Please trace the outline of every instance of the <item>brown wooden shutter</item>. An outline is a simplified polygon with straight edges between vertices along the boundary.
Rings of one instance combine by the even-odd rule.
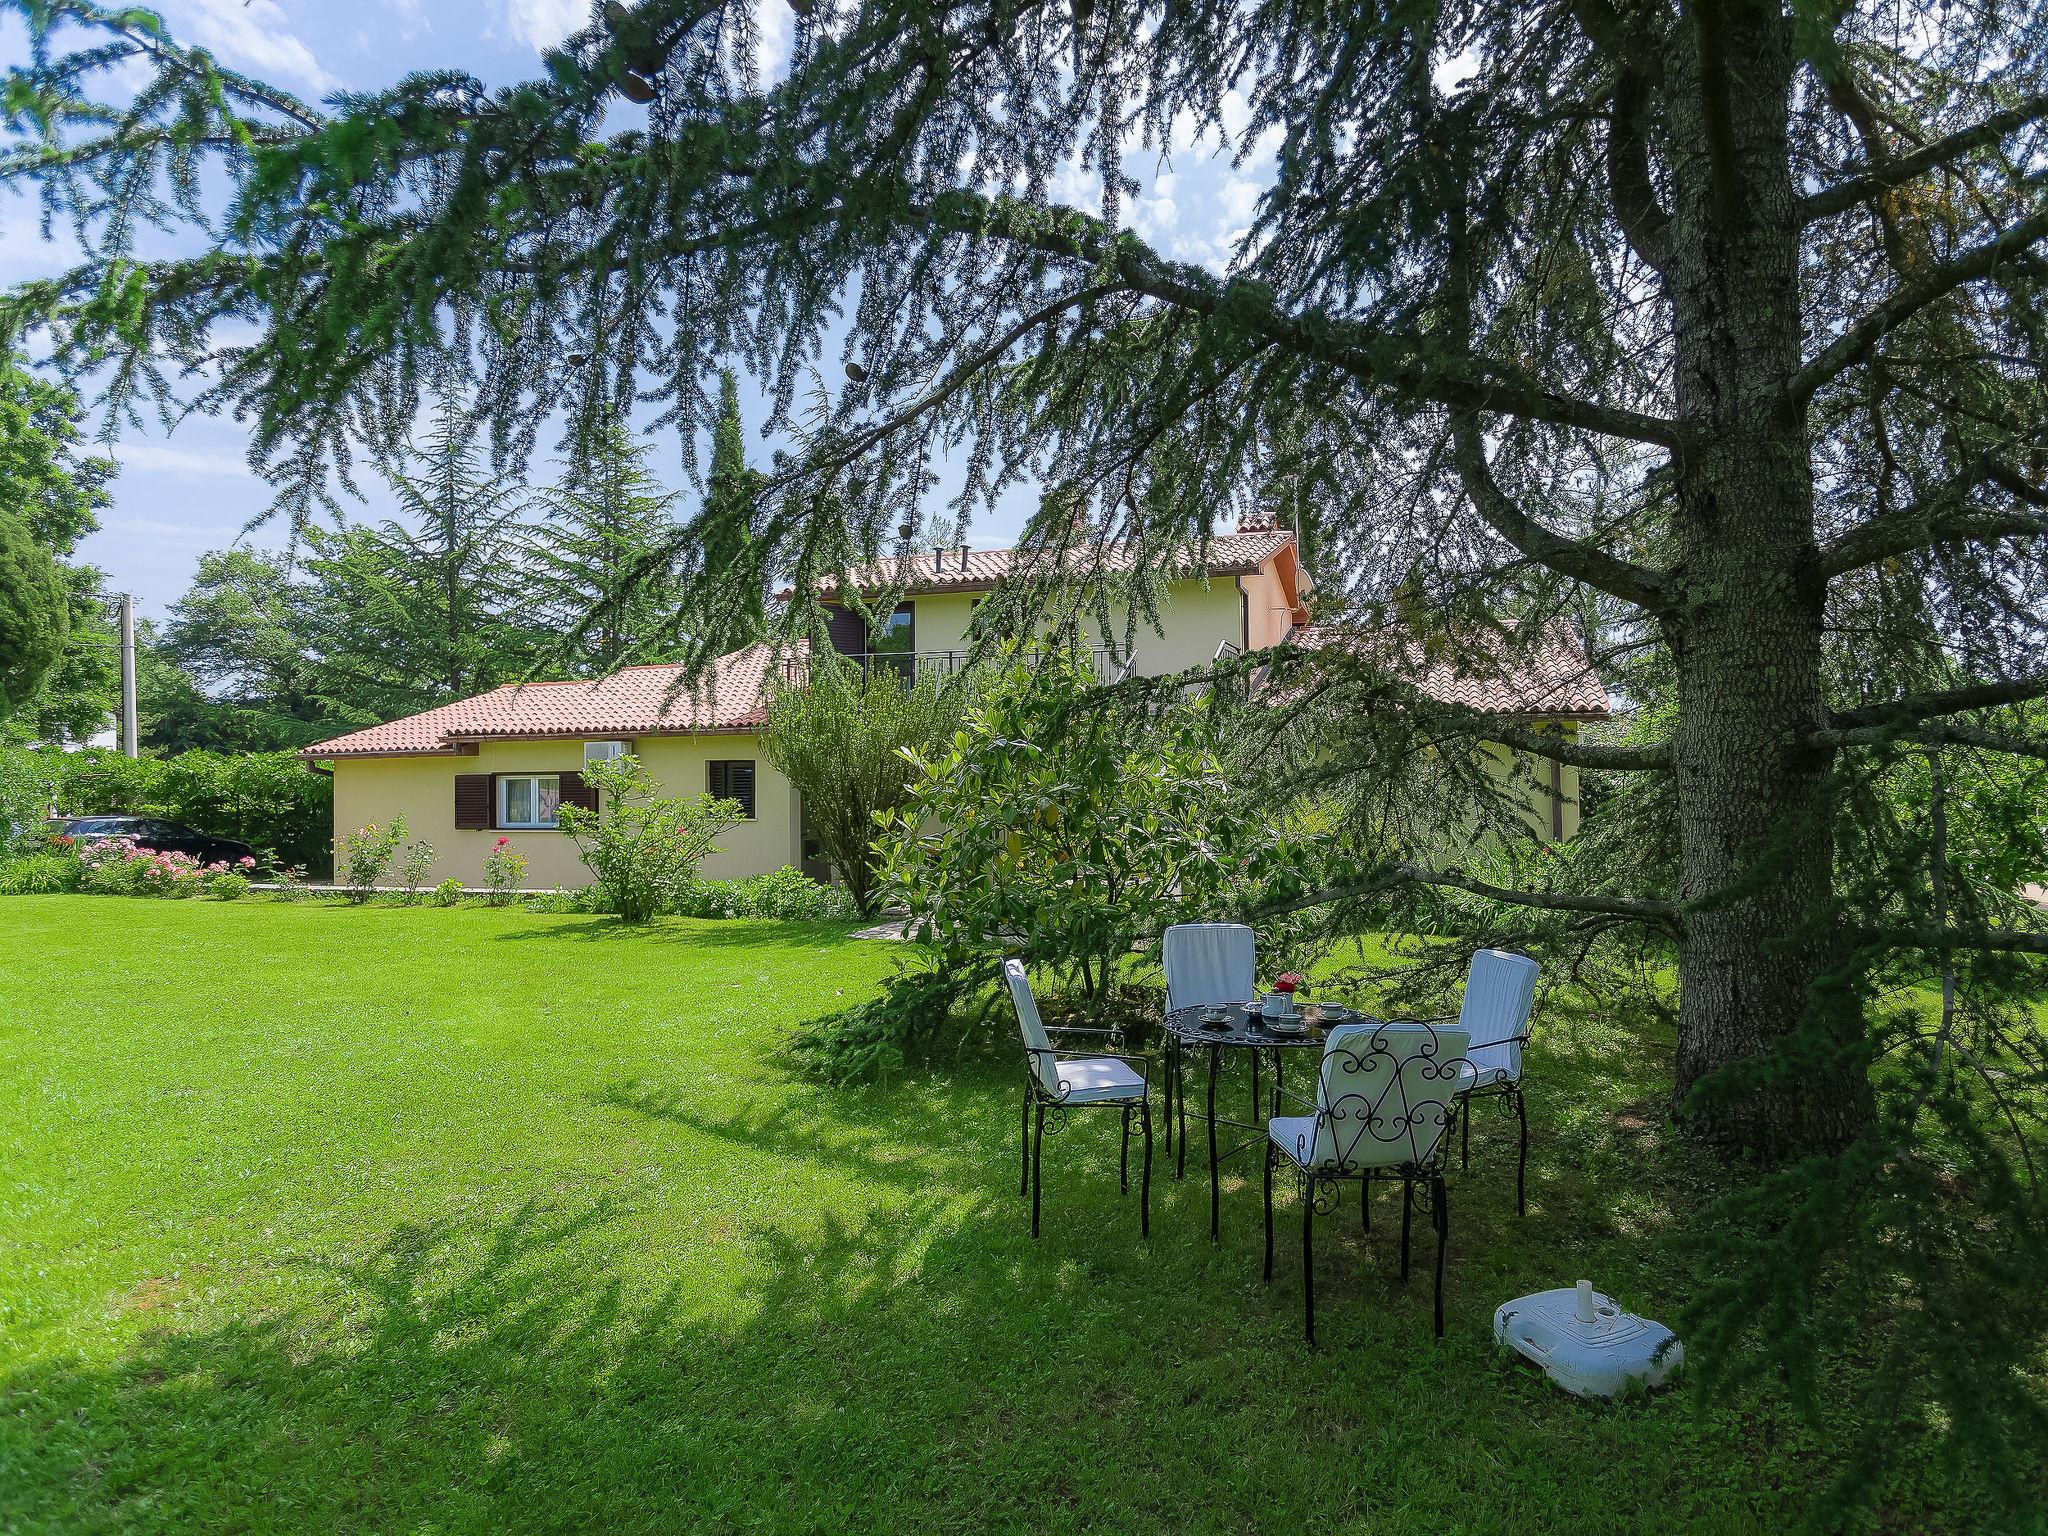
[[[858,615],[844,606],[828,605],[827,610],[828,634],[834,650],[843,655],[864,655],[870,648],[863,624]]]
[[[755,763],[751,760],[715,760],[709,763],[709,794],[716,799],[728,799],[738,802],[746,819],[754,819],[756,814]]]
[[[572,806],[594,812],[598,809],[598,789],[587,783],[580,772],[566,771],[558,775],[560,803],[564,806]]]
[[[494,774],[457,774],[454,780],[454,825],[459,830],[487,830],[493,825],[495,801]]]

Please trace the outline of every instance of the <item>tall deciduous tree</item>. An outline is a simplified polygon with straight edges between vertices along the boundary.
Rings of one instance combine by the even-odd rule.
[[[30,534],[22,519],[0,510],[0,720],[10,719],[32,699],[62,655],[69,628],[68,597],[61,570],[51,556]]]
[[[84,739],[107,723],[116,705],[119,685],[117,639],[101,592],[102,572],[71,560],[80,541],[99,527],[98,514],[110,501],[108,485],[117,470],[112,460],[84,451],[80,403],[74,391],[31,373],[10,351],[0,355],[0,508],[20,516],[31,537],[59,561],[67,591],[67,633],[64,648],[31,697],[21,701],[10,724],[14,734],[43,739]]]

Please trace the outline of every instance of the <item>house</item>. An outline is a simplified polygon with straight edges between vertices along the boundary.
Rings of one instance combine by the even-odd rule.
[[[758,738],[776,668],[801,668],[803,657],[756,644],[721,658],[693,688],[673,664],[631,666],[603,679],[519,683],[321,743],[300,754],[333,772],[335,833],[404,815],[412,836],[431,842],[439,854],[429,879],[481,884],[483,861],[498,837],[509,837],[528,860],[529,887],[578,886],[589,880],[570,839],[554,825],[558,805],[590,803],[581,772],[586,761],[631,751],[674,794],[710,793],[740,801],[748,819],[726,834],[702,870],[710,878],[733,878],[794,864],[823,879],[827,872],[805,844],[800,796],[761,754]],[[1309,582],[1291,533],[1255,526],[1213,539],[1165,588],[1157,629],[1142,623],[1126,657],[1118,635],[1092,637],[1117,669],[1159,676],[1210,663],[1220,656],[1309,639]],[[974,551],[964,547],[902,557],[852,575],[865,593],[893,593],[899,599],[870,634],[853,610],[833,602],[827,630],[836,651],[907,672],[955,671],[969,654],[972,608],[1001,582],[1033,568],[1016,550]],[[1524,719],[1559,720],[1566,730],[1607,713],[1597,679],[1559,691],[1543,679],[1493,679],[1486,685],[1425,671],[1419,682],[1430,691]],[[1576,825],[1576,771],[1565,769],[1551,779],[1547,805],[1531,807],[1532,826],[1555,837],[1569,836]],[[1558,669],[1587,679],[1585,664],[1565,649]],[[1125,556],[1112,545],[1091,554],[1109,568]]]

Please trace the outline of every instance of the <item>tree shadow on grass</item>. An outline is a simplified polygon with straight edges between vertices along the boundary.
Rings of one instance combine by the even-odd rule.
[[[607,1259],[657,1240],[619,1203],[529,1205],[503,1218],[450,1217],[396,1228],[369,1252],[323,1255],[296,1310],[147,1338],[116,1362],[47,1361],[0,1380],[0,1530],[583,1531],[1032,1529],[1068,1525],[1114,1530],[1750,1530],[1775,1528],[1825,1476],[1812,1443],[1766,1400],[1745,1396],[1699,1410],[1678,1396],[1604,1406],[1567,1399],[1495,1355],[1483,1245],[1556,1259],[1557,1226],[1513,1218],[1511,1187],[1457,1179],[1446,1339],[1430,1338],[1426,1262],[1407,1288],[1393,1278],[1391,1220],[1361,1240],[1354,1219],[1322,1224],[1320,1350],[1301,1342],[1298,1250],[1283,1240],[1273,1287],[1259,1284],[1256,1180],[1228,1197],[1222,1245],[1209,1245],[1205,1180],[1155,1187],[1154,1241],[1141,1244],[1106,1132],[1049,1147],[1045,1237],[1034,1243],[1017,1189],[1011,1083],[972,1075],[927,1091],[815,1097],[810,1115],[757,1106],[719,1114],[685,1092],[631,1080],[594,1096],[653,1135],[711,1136],[758,1154],[768,1169],[729,1243],[679,1250],[664,1267]],[[1976,1511],[1937,1505],[1909,1479],[1893,1514],[1914,1529],[1969,1529]],[[771,1174],[802,1161],[849,1191],[809,1209]],[[878,1169],[872,1137],[929,1149]],[[1559,1180],[1560,1207],[1597,1192]]]
[[[498,1224],[403,1226],[371,1254],[320,1266],[342,1295],[338,1315],[307,1311],[152,1338],[116,1365],[44,1364],[5,1379],[0,1528],[335,1531],[983,1530],[1077,1525],[1122,1530],[1755,1529],[1775,1521],[1810,1474],[1798,1460],[1758,1449],[1755,1420],[1736,1410],[1696,1415],[1672,1397],[1621,1405],[1577,1404],[1496,1359],[1472,1298],[1453,1308],[1451,1337],[1432,1342],[1425,1309],[1327,1305],[1324,1349],[1302,1346],[1292,1293],[1192,1274],[1090,1211],[1072,1212],[1038,1244],[1022,1234],[1014,1200],[958,1208],[932,1192],[862,1216],[750,1229],[736,1290],[708,1297],[686,1277],[630,1292],[589,1258],[625,1217],[603,1204],[560,1213],[529,1207]]]

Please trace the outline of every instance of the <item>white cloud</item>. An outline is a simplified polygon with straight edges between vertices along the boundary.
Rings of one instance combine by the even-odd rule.
[[[230,63],[255,75],[301,86],[323,95],[337,88],[339,82],[321,66],[310,48],[290,30],[286,15],[276,0],[187,0],[182,9],[190,18],[191,39],[220,55]]]
[[[189,448],[148,441],[116,443],[112,452],[124,471],[136,471],[182,479],[223,478],[255,480],[241,451],[225,448]]]
[[[590,12],[585,0],[503,0],[506,20],[514,36],[539,52],[551,48],[588,24]]]
[[[1226,226],[1243,226],[1249,222],[1263,189],[1258,183],[1242,177],[1232,177],[1223,186],[1218,196],[1218,200]]]
[[[775,80],[789,60],[793,44],[792,12],[785,0],[765,0],[755,11],[757,30],[755,65],[763,84]]]

